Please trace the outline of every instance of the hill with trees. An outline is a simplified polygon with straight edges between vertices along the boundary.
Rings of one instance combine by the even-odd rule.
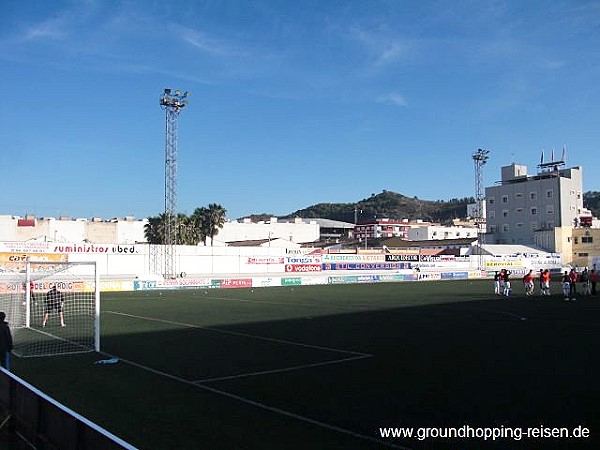
[[[385,190],[379,194],[372,194],[370,198],[363,199],[355,203],[320,203],[294,212],[287,216],[281,217],[283,219],[290,219],[295,217],[306,218],[324,218],[353,223],[356,217],[358,222],[370,221],[376,218],[386,218],[398,220],[407,219],[421,219],[431,221],[447,222],[454,218],[466,218],[466,205],[475,202],[474,197],[468,197],[446,201],[440,200],[435,201],[423,200],[416,197],[409,197],[390,191]]]
[[[448,222],[455,218],[465,218],[467,214],[466,208],[468,204],[476,203],[474,197],[455,198],[448,200],[423,200],[416,197],[409,197],[390,191],[385,190],[378,194],[372,194],[369,198],[363,199],[355,203],[319,203],[283,216],[278,216],[266,213],[252,215],[248,217],[254,222],[262,220],[269,220],[272,216],[284,220],[288,220],[298,217],[307,219],[312,218],[322,218],[354,223],[355,217],[359,222],[370,221],[376,218],[388,218],[397,220],[406,219],[420,219],[438,222]],[[584,207],[590,209],[595,217],[600,217],[600,191],[590,191],[583,194]]]
[[[589,191],[583,194],[583,199],[584,207],[590,210],[595,218],[600,216],[600,191]]]

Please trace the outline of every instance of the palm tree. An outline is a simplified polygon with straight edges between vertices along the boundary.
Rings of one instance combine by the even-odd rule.
[[[207,238],[211,237],[211,242],[216,234],[218,234],[219,229],[222,228],[225,221],[226,210],[221,205],[215,204],[210,204],[208,208],[204,207],[197,208],[192,215],[192,220],[196,229],[199,230],[199,238],[204,241],[205,245]]]
[[[181,213],[177,217],[177,244],[182,245],[195,245],[201,240],[197,238],[197,234],[193,224],[192,218]]]
[[[211,243],[214,237],[223,226],[225,219],[226,210],[221,205],[215,204],[211,204],[207,207],[202,207],[196,208],[191,216],[187,216],[184,214],[178,214],[176,219],[177,235],[177,244],[182,245],[196,245],[203,240],[205,246],[207,238],[211,237]],[[166,217],[164,213],[156,217],[149,217],[144,229],[145,236],[149,244],[165,244],[165,223]]]
[[[149,244],[163,244],[165,240],[164,238],[165,230],[165,226],[164,213],[156,217],[149,217],[148,222],[144,227],[144,231],[146,239]]]
[[[211,239],[211,246],[214,237],[224,225],[226,216],[226,211],[221,205],[212,203],[214,204],[209,204],[208,211],[208,223],[206,228],[207,234]]]
[[[207,208],[203,207],[197,207],[194,211],[190,218],[190,226],[194,229],[194,233],[198,240],[197,244],[200,240],[206,244],[205,224],[207,220],[208,212]]]

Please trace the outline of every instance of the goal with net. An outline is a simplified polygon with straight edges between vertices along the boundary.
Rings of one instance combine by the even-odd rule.
[[[46,356],[96,351],[100,351],[100,284],[95,262],[41,262],[29,261],[24,271],[17,273],[2,273],[0,277],[0,311],[4,311],[12,331],[14,344],[13,354],[20,357]]]

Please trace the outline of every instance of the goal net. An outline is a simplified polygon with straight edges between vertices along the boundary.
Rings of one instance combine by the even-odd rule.
[[[27,263],[25,271],[18,273],[2,273],[0,279],[0,311],[4,311],[12,331],[14,344],[13,352],[16,356],[23,357],[45,356],[96,351],[100,350],[100,284],[95,262],[31,262]]]

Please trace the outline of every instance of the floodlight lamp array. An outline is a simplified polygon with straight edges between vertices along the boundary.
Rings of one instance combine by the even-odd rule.
[[[180,109],[186,106],[188,103],[187,97],[189,93],[188,91],[175,90],[173,94],[171,88],[165,88],[164,92],[160,98],[160,105],[166,108]]]
[[[482,165],[486,163],[489,158],[489,150],[485,150],[480,148],[472,156],[475,161]]]

